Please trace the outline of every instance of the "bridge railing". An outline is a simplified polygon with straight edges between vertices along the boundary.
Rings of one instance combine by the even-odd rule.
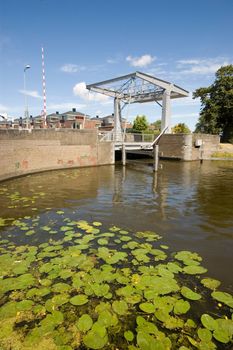
[[[121,142],[149,142],[153,143],[153,142],[156,138],[159,135],[157,134],[152,134],[132,133],[118,133],[116,134],[112,131],[107,131],[109,132],[103,131],[105,132],[100,131],[98,135],[101,142],[107,141]]]

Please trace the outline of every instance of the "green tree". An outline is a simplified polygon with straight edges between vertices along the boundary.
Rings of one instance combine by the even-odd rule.
[[[196,132],[215,134],[222,134],[222,141],[227,142],[233,142],[233,65],[229,65],[220,68],[215,75],[216,77],[214,83],[208,87],[204,88],[200,88],[196,90],[193,94],[193,98],[200,98],[202,107],[200,114],[200,117],[196,125],[195,133]]]
[[[133,130],[137,132],[142,132],[146,130],[147,130],[149,124],[148,123],[147,119],[145,115],[137,115],[134,121],[133,126]]]
[[[187,134],[191,133],[190,129],[188,127],[185,123],[179,123],[173,127],[172,130],[173,133],[178,134],[178,133]]]
[[[159,120],[161,119],[157,120],[151,124],[154,128],[155,131],[161,131],[161,120]]]

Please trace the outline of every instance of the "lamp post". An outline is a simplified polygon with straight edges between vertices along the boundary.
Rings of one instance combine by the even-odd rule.
[[[28,104],[26,90],[26,70],[31,68],[30,65],[26,65],[24,68],[24,88],[25,104],[25,112],[26,126],[27,131],[28,129],[29,123],[29,119]]]

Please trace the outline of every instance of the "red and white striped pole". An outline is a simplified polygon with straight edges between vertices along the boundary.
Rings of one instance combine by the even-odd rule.
[[[45,76],[45,72],[44,55],[44,50],[42,46],[42,73],[43,89],[43,115],[44,123],[44,127],[47,127],[47,123],[46,119],[47,115],[46,108],[46,91]]]

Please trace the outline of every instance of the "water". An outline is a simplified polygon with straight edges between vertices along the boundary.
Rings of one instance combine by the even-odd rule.
[[[147,161],[130,161],[125,169],[118,165],[48,172],[32,175],[3,182],[0,186],[1,199],[0,204],[1,218],[20,218],[33,215],[40,215],[42,225],[54,219],[56,210],[64,210],[66,216],[77,219],[102,222],[107,226],[112,224],[135,231],[146,230],[153,230],[163,236],[162,242],[169,245],[172,251],[184,249],[198,252],[203,258],[203,265],[208,268],[208,276],[221,280],[225,291],[233,291],[233,280],[231,268],[233,261],[232,253],[233,245],[233,162],[213,161],[185,163],[181,162],[161,162],[163,169],[159,170],[158,174],[153,174],[152,168]],[[27,237],[17,232],[14,239],[19,243],[32,241],[32,237]],[[43,242],[44,236],[36,239]]]

